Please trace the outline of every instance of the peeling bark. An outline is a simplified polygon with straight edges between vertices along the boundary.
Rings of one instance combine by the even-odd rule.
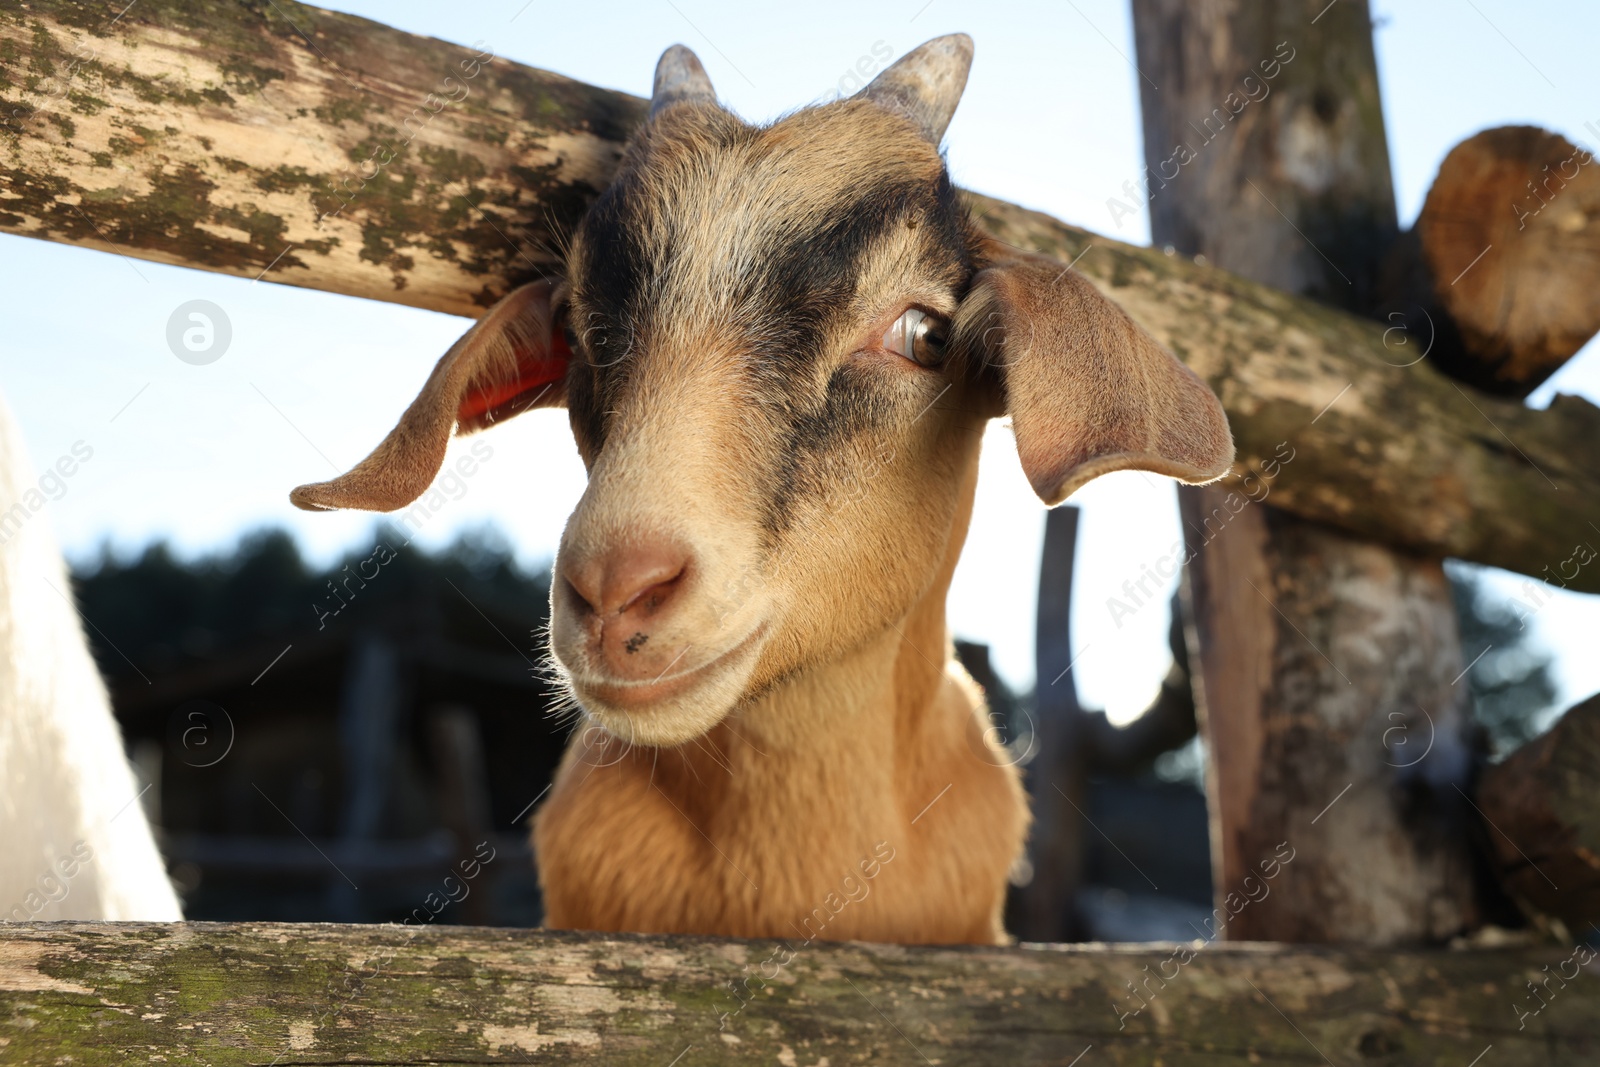
[[[1469,1064],[1492,1044],[1490,1062],[1503,1067],[1592,1064],[1600,1045],[1600,966],[1569,963],[1565,982],[1525,988],[1556,973],[1574,954],[1555,947],[1422,953],[1293,948],[1259,945],[1169,945],[942,949],[843,943],[789,944],[468,928],[265,924],[62,924],[0,924],[0,1063],[22,1067],[70,1062],[81,1067],[151,1061],[199,1067],[270,1064],[602,1063],[689,1067],[709,1063],[984,1065],[1015,1063],[1067,1065],[1092,1045],[1082,1064],[1194,1066],[1243,1063]]]
[[[0,12],[0,229],[170,263],[473,316],[512,285],[555,268],[559,241],[614,172],[624,139],[644,117],[644,101],[494,58],[489,45],[464,46],[406,34],[369,21],[284,0],[221,4],[143,0],[113,24],[124,5],[80,0],[47,0]]]
[[[38,0],[0,11],[0,227],[3,231],[204,269],[473,316],[513,285],[554,269],[564,234],[611,178],[626,137],[645,115],[645,101],[483,55],[485,48],[449,44],[284,0],[213,4],[142,0],[112,25],[123,4],[93,0]],[[1303,457],[1284,469],[1272,488],[1274,505],[1372,539],[1439,556],[1451,555],[1534,574],[1569,557],[1574,542],[1600,526],[1600,409],[1566,398],[1544,413],[1462,391],[1425,364],[1410,365],[1422,340],[1155,250],[1129,246],[975,194],[974,212],[998,238],[1070,259],[1094,245],[1077,265],[1219,390],[1239,444],[1239,471],[1259,473],[1280,441],[1291,439]],[[1589,568],[1570,587],[1600,592],[1600,568]]]

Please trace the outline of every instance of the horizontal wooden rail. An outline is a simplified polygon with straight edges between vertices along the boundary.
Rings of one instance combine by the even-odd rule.
[[[1276,1064],[1449,1065],[1493,1067],[1593,1064],[1600,1050],[1600,969],[1560,947],[1444,952],[1386,952],[1240,944],[943,949],[795,941],[783,943],[570,934],[468,927],[235,924],[0,924],[0,1063],[11,1065],[161,1063],[213,1067],[250,1064],[601,1063],[686,1067],[706,1063],[986,1065],[1005,1064]]]
[[[493,57],[494,41],[464,47],[283,0],[214,4],[144,0],[122,13],[123,0],[35,0],[0,12],[0,230],[170,263],[470,315],[516,282],[554,268],[561,239],[613,173],[624,139],[644,115],[644,101]],[[1600,546],[1600,409],[1568,398],[1540,413],[1457,386],[1418,360],[1431,338],[1344,314],[1161,252],[1122,244],[1005,203],[973,196],[974,212],[998,238],[1072,260],[1209,381],[1224,399],[1239,445],[1236,506],[1258,499],[1368,538],[1435,556],[1452,555],[1544,577],[1574,589],[1600,592],[1600,566],[1575,562],[1579,542]],[[1232,515],[1220,511],[1207,526],[1220,531]]]

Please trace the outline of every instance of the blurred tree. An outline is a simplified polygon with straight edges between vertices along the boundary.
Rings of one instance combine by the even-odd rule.
[[[1475,718],[1487,733],[1492,758],[1499,760],[1550,727],[1557,691],[1549,670],[1553,659],[1532,641],[1532,632],[1510,600],[1493,592],[1475,568],[1457,563],[1449,568],[1464,654],[1471,666],[1466,672]]]
[[[548,623],[549,573],[521,568],[504,537],[489,527],[465,532],[445,548],[430,553],[408,543],[402,532],[386,524],[374,528],[371,548],[353,550],[324,570],[307,564],[290,534],[278,528],[245,534],[237,548],[185,561],[178,558],[167,543],[156,541],[131,558],[118,558],[107,546],[96,560],[73,571],[79,604],[90,623],[89,638],[101,669],[113,680],[132,673],[134,663],[146,674],[161,674],[203,661],[221,651],[269,637],[331,631],[390,619],[397,604],[451,604],[473,620],[486,617],[524,654],[534,654],[537,642],[530,636]],[[495,641],[479,620],[473,644]],[[440,621],[449,630],[461,629],[448,617]]]

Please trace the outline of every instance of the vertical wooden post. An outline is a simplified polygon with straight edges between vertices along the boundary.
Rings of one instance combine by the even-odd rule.
[[[436,757],[436,768],[443,819],[452,836],[455,862],[474,856],[478,845],[492,837],[492,807],[482,734],[477,716],[466,706],[447,704],[431,710],[428,727]],[[499,867],[487,866],[482,869],[463,901],[461,920],[470,925],[490,925],[494,916],[492,900]]]
[[[1473,924],[1477,915],[1461,795],[1471,770],[1460,647],[1450,592],[1439,561],[1408,556],[1279,512],[1264,502],[1270,472],[1255,471],[1257,489],[1210,487],[1181,493],[1203,679],[1217,901],[1231,917],[1220,930],[1226,938],[1385,944],[1443,938]],[[1147,191],[1153,241],[1261,281],[1356,311],[1369,310],[1379,262],[1398,233],[1367,4],[1361,0],[1322,5],[1289,0],[1233,5],[1225,12],[1183,0],[1133,0],[1147,162]],[[1252,872],[1292,851],[1264,898],[1243,903],[1264,881]],[[1279,458],[1292,464],[1297,444],[1289,427]]]
[[[403,691],[398,650],[388,638],[377,634],[365,634],[356,640],[346,670],[338,722],[345,780],[345,801],[341,819],[341,838],[349,844],[362,845],[378,837],[390,795]],[[356,886],[342,870],[328,882],[328,905],[331,912],[351,922],[359,913]]]
[[[1062,941],[1082,939],[1074,900],[1083,880],[1084,847],[1084,808],[1087,802],[1082,735],[1083,717],[1071,671],[1070,612],[1079,509],[1068,504],[1048,512],[1041,563],[1036,633],[1036,752],[1025,773],[1033,810],[1029,855],[1033,866],[1032,879],[1018,892],[1011,930],[1026,941]]]
[[[1147,173],[1143,176],[1154,244],[1205,257],[1235,273],[1359,313],[1368,312],[1379,265],[1399,233],[1366,0],[1340,0],[1325,7],[1310,0],[1272,0],[1219,7],[1173,0],[1133,0],[1138,66],[1149,82],[1140,80]]]

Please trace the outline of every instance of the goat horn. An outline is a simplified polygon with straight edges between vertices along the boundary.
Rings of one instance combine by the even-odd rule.
[[[663,53],[656,68],[649,117],[653,118],[666,107],[681,102],[716,104],[716,93],[702,64],[693,51],[682,45],[673,45]]]
[[[859,94],[909,118],[918,126],[926,139],[936,145],[940,142],[963,93],[974,52],[973,40],[966,34],[952,34],[932,39],[908,53],[882,72]]]

